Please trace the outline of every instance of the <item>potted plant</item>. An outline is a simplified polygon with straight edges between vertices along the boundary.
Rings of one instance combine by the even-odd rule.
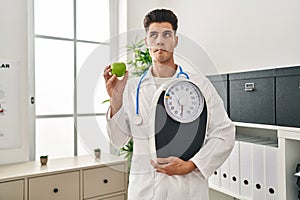
[[[148,47],[147,49],[144,43],[144,39],[139,40],[137,35],[134,42],[131,42],[131,44],[126,46],[127,50],[127,51],[129,54],[133,54],[133,58],[128,60],[127,63],[131,72],[131,75],[134,76],[140,76],[146,71],[147,71],[152,64],[152,59],[149,52],[149,51]]]
[[[42,166],[45,165],[47,165],[48,157],[48,155],[44,155],[40,156],[40,162]]]
[[[94,154],[96,159],[99,159],[101,156],[101,149],[100,148],[96,148],[95,150],[94,148]]]

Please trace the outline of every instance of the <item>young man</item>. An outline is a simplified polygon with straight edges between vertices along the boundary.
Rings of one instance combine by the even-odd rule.
[[[185,161],[177,157],[158,158],[153,161],[153,145],[152,141],[154,133],[151,133],[152,117],[150,112],[152,99],[159,86],[168,81],[176,78],[180,67],[174,61],[174,50],[178,43],[178,36],[176,36],[177,26],[177,17],[172,11],[163,9],[158,9],[152,11],[145,16],[144,25],[146,33],[145,44],[149,48],[153,63],[148,72],[141,78],[133,78],[128,81],[128,71],[120,81],[115,75],[111,75],[111,69],[108,65],[104,72],[107,92],[111,98],[110,105],[107,115],[107,126],[109,135],[112,142],[118,148],[124,146],[132,137],[134,142],[133,154],[129,182],[128,199],[156,199],[163,200],[168,199],[172,200],[181,199],[195,199],[208,200],[208,179],[213,172],[224,162],[229,155],[234,145],[235,135],[235,127],[229,119],[223,106],[223,102],[212,85],[207,78],[199,74],[188,73],[190,80],[196,83],[204,96],[207,108],[207,120],[206,125],[205,140],[199,151],[190,159]],[[137,97],[138,90],[138,114],[136,105]],[[141,116],[137,121],[137,115]]]

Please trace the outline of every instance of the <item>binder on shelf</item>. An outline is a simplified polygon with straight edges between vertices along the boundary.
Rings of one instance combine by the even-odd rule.
[[[265,164],[264,149],[265,149],[263,144],[261,144],[258,142],[259,143],[254,143],[252,144],[253,164],[253,179],[252,177],[253,183],[253,199],[256,199],[263,200],[266,198],[265,195],[266,190],[265,177],[265,169],[264,162]]]
[[[253,195],[252,194],[253,189],[252,176],[252,166],[253,162],[252,151],[252,144],[248,142],[242,141],[239,142],[240,154],[240,186],[241,184],[240,191],[240,195],[243,197],[250,199],[252,199]]]
[[[279,199],[278,186],[278,148],[273,145],[265,145],[265,157],[266,183],[266,200],[275,200]]]
[[[230,155],[229,160],[230,158],[229,164],[230,162],[230,169],[229,186],[229,190],[234,193],[240,195],[240,152],[239,141],[235,141],[235,145]]]
[[[240,195],[247,198],[252,199],[265,199],[265,191],[266,187],[265,180],[265,174],[264,167],[265,163],[264,154],[264,145],[269,144],[274,142],[264,138],[252,137],[250,138],[243,139],[240,142],[240,187]]]
[[[220,168],[218,169],[210,176],[209,180],[209,184],[216,187],[220,187]]]
[[[230,170],[230,158],[229,156],[221,166],[220,169],[220,187],[223,189],[228,190],[231,188],[229,187],[230,181],[230,176],[229,178]]]

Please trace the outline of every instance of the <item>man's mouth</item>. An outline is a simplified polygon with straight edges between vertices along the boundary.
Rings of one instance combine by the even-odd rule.
[[[165,51],[166,51],[166,50],[159,48],[160,49],[155,49],[154,52]]]

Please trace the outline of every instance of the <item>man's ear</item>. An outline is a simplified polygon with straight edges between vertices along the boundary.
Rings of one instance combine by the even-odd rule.
[[[175,36],[175,47],[177,47],[178,43],[178,36]]]
[[[148,44],[147,37],[144,38],[144,43],[147,48],[149,48]]]

